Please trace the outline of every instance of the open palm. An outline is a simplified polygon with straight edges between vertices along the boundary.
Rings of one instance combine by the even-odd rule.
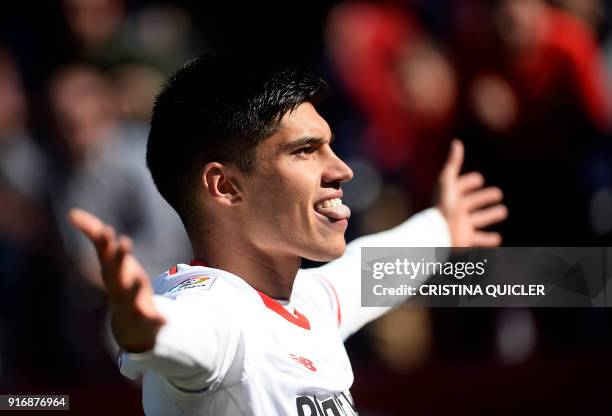
[[[501,235],[496,232],[484,231],[483,229],[504,220],[508,214],[507,208],[501,202],[503,195],[501,190],[496,187],[484,187],[484,178],[480,173],[474,172],[462,175],[460,173],[464,157],[464,145],[458,140],[454,140],[451,146],[451,150],[447,161],[439,177],[440,193],[440,198],[437,206],[447,221],[451,235],[453,247],[492,247],[500,245],[502,240]]]
[[[153,290],[147,274],[142,266],[132,254],[132,242],[128,237],[122,236],[118,238],[113,228],[91,214],[81,209],[72,209],[69,214],[69,218],[74,227],[81,231],[94,244],[102,270],[102,279],[106,289],[111,311],[111,320],[114,336],[120,346],[129,352],[142,352],[150,349],[154,346],[156,333],[164,323],[164,319],[156,309],[153,302]]]

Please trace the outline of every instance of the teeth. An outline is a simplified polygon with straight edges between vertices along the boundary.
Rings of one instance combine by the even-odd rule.
[[[321,203],[318,203],[316,206],[317,209],[336,207],[342,205],[342,200],[338,198],[331,198],[333,199],[326,200]]]

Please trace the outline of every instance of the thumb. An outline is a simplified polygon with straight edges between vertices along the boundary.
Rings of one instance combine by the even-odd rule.
[[[464,159],[464,146],[462,142],[458,139],[454,139],[451,143],[451,148],[448,157],[446,161],[442,172],[441,179],[445,181],[449,181],[459,176],[462,166]]]

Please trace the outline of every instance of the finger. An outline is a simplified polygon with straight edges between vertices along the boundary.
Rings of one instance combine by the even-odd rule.
[[[109,291],[113,291],[114,294],[118,294],[129,287],[132,282],[126,280],[126,276],[122,278],[121,271],[127,255],[131,253],[133,245],[132,241],[127,236],[121,236],[116,244],[116,249],[111,260],[104,264],[103,275]]]
[[[460,193],[466,193],[483,187],[484,183],[484,176],[477,172],[472,172],[460,176],[457,183],[458,189]]]
[[[94,245],[101,263],[107,262],[113,258],[116,250],[115,231],[112,227],[102,222],[99,218],[88,212],[82,209],[74,208],[69,211],[68,218],[71,224],[85,235]]]
[[[122,251],[126,254],[128,254],[132,252],[133,248],[133,243],[132,239],[124,235],[122,235],[119,240],[119,249]]]
[[[476,210],[482,208],[486,206],[495,204],[500,202],[503,198],[503,194],[500,188],[496,187],[489,187],[483,189],[472,192],[465,196],[464,201],[465,207],[470,211]]]
[[[140,290],[143,283],[137,280],[133,280],[129,282],[123,282],[123,285],[118,285],[115,291],[111,297],[111,302],[116,306],[121,305],[128,308],[128,309],[133,310],[134,306],[134,302]]]
[[[69,211],[68,216],[69,222],[76,228],[88,237],[93,242],[97,238],[104,226],[104,223],[99,218],[84,210],[78,208],[74,208]]]
[[[451,147],[449,155],[445,164],[440,178],[444,181],[449,181],[455,178],[459,175],[463,161],[464,157],[464,147],[462,142],[458,139],[454,139],[451,144]]]
[[[101,263],[104,263],[112,260],[115,255],[117,250],[117,246],[116,233],[113,227],[108,225],[105,225],[102,232],[100,236],[94,243],[96,249]]]
[[[499,204],[492,207],[487,208],[475,211],[470,215],[472,223],[475,228],[483,228],[502,221],[506,219],[508,214],[507,208],[503,204]]]
[[[501,245],[502,241],[502,238],[500,234],[496,232],[476,232],[473,239],[472,244],[473,247],[495,247]]]

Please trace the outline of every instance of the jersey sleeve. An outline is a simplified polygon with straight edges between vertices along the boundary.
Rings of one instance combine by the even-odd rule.
[[[323,266],[308,271],[324,281],[324,285],[329,287],[329,297],[336,307],[333,311],[339,321],[339,328],[343,341],[366,324],[387,312],[390,308],[405,302],[407,298],[399,299],[395,297],[389,298],[395,302],[385,307],[361,307],[361,247],[447,247],[451,245],[451,239],[446,221],[437,209],[432,208],[415,215],[401,225],[383,232],[362,237],[355,240],[348,245],[344,256]]]
[[[227,325],[232,318],[219,309],[218,304],[202,284],[197,281],[198,276],[187,275],[175,280],[174,288],[161,295],[154,295],[155,306],[165,318],[166,322],[158,332],[154,348],[149,351],[141,353],[122,353],[119,364],[121,373],[130,378],[135,378],[146,371],[153,371],[166,380],[170,392],[183,397],[187,394],[198,394],[213,391],[222,383],[223,379],[233,362],[240,338],[240,328],[236,325]]]

